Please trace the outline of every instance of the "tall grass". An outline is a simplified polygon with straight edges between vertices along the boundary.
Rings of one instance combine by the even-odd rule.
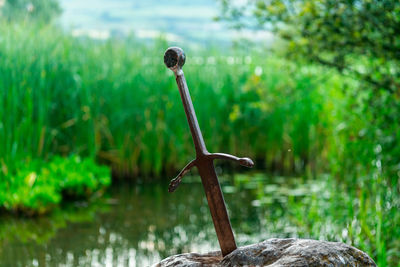
[[[0,83],[2,95],[0,99],[0,142],[0,162],[3,174],[13,169],[16,161],[29,158],[48,158],[55,154],[75,154],[97,156],[99,160],[111,164],[116,175],[133,177],[139,174],[159,174],[163,171],[171,173],[185,164],[194,154],[190,135],[172,72],[164,66],[162,56],[168,44],[161,40],[147,46],[129,38],[122,40],[115,39],[104,41],[74,38],[52,27],[36,27],[2,25],[0,48]],[[326,133],[325,128],[328,121],[322,114],[327,93],[335,86],[333,78],[314,67],[305,67],[279,59],[272,55],[263,56],[257,53],[246,55],[239,50],[222,51],[214,50],[193,51],[186,48],[188,60],[184,69],[202,130],[209,150],[226,152],[256,158],[260,166],[291,172],[304,169],[309,162],[315,163],[316,155],[321,154]]]

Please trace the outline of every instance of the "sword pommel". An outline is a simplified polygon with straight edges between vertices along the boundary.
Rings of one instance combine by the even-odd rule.
[[[174,71],[178,71],[177,70],[182,68],[185,63],[186,57],[184,52],[181,48],[177,47],[171,47],[167,49],[164,55],[164,62],[167,67],[168,68]]]

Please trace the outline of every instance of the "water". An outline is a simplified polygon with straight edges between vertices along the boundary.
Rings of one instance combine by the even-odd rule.
[[[104,197],[90,204],[83,202],[68,203],[49,217],[27,219],[1,216],[0,227],[0,266],[149,266],[170,255],[192,251],[203,252],[218,249],[218,244],[202,187],[198,177],[184,177],[185,182],[172,194],[167,192],[167,183],[154,183],[130,185],[123,184],[113,186]],[[295,221],[291,220],[287,205],[291,198],[301,199],[320,190],[315,181],[304,181],[300,178],[270,177],[260,174],[250,175],[239,175],[222,179],[222,186],[238,245],[254,243],[272,237],[290,237],[301,235]]]
[[[226,44],[236,39],[246,37],[255,41],[272,42],[272,33],[268,31],[256,30],[233,30],[228,23],[214,21],[221,12],[221,8],[216,0],[197,0],[193,1],[171,0],[166,1],[154,0],[141,1],[137,0],[116,0],[112,1],[102,0],[61,0],[60,4],[63,11],[60,21],[65,28],[70,29],[74,35],[88,35],[93,38],[106,39],[113,35],[126,35],[132,33],[139,39],[150,39],[157,38],[161,35],[172,44],[185,46],[192,45],[199,45],[212,42],[220,44]]]

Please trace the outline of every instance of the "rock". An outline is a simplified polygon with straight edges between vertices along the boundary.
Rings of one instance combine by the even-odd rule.
[[[260,243],[240,248],[234,251],[225,257],[219,265],[228,267],[248,265],[253,266],[304,266],[376,266],[373,260],[365,253],[353,247],[343,243],[335,242],[318,241],[307,239],[275,239],[277,238],[264,241]]]
[[[220,252],[211,252],[204,254],[190,253],[171,256],[163,260],[154,266],[159,267],[196,267],[194,266],[211,267],[262,266],[276,267],[281,266],[291,266],[295,267],[308,266],[376,266],[373,260],[365,253],[353,247],[343,243],[291,238],[284,239],[272,238],[259,243],[239,248],[234,251],[223,258]]]
[[[216,252],[211,252],[203,254],[193,253],[188,253],[171,256],[163,260],[159,263],[152,267],[164,267],[169,266],[167,267],[175,266],[182,267],[186,266],[195,267],[221,266],[220,263],[223,258],[220,251],[214,251]]]

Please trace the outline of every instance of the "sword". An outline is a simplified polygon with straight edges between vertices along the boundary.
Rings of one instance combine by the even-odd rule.
[[[184,51],[178,47],[172,47],[167,49],[164,55],[164,62],[166,66],[174,72],[177,84],[193,140],[196,154],[196,158],[186,165],[178,175],[177,177],[172,180],[169,186],[169,192],[174,192],[179,185],[183,177],[192,167],[196,166],[199,172],[205,192],[217,236],[223,257],[237,248],[234,236],[225,203],[213,162],[216,159],[226,159],[234,161],[246,167],[252,167],[254,164],[252,160],[248,158],[239,158],[228,154],[220,153],[209,153],[206,148],[191,99],[182,68],[185,62],[186,58]]]

